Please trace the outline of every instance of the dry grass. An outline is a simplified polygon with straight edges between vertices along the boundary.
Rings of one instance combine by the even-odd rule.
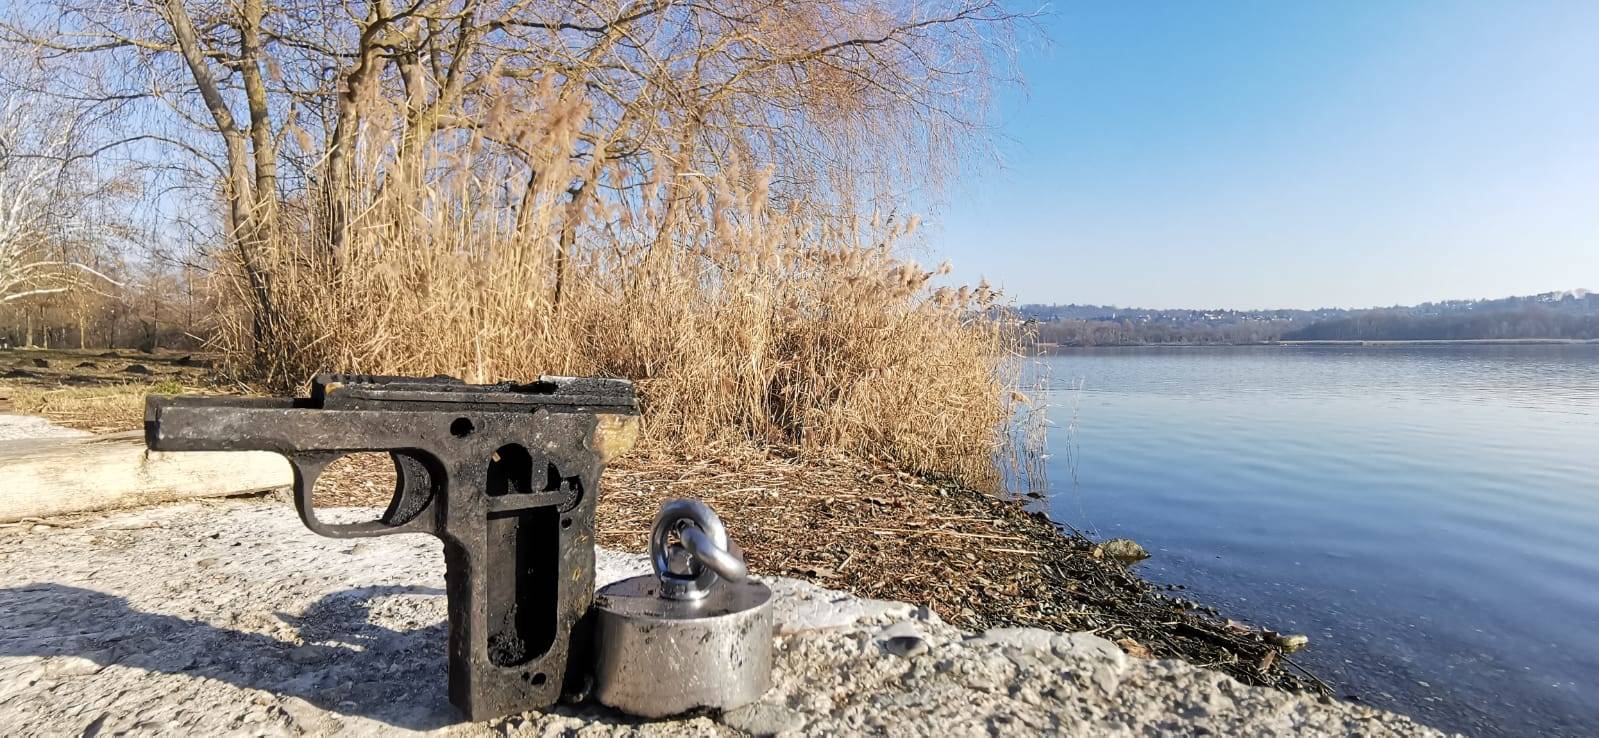
[[[142,427],[145,395],[201,391],[216,392],[220,389],[211,376],[210,357],[178,352],[155,352],[61,349],[0,349],[0,368],[11,367],[0,372],[0,411],[39,415],[61,424],[98,433],[131,430]]]
[[[1014,401],[1014,339],[992,315],[996,295],[985,286],[955,289],[931,284],[948,269],[925,270],[899,256],[917,226],[912,218],[801,215],[813,207],[775,207],[767,185],[772,173],[726,165],[716,175],[678,174],[664,193],[583,204],[565,190],[567,159],[553,159],[526,192],[505,196],[521,165],[480,153],[486,145],[477,139],[409,164],[389,159],[388,148],[370,152],[356,186],[341,201],[358,203],[343,241],[330,240],[320,211],[312,207],[302,223],[287,212],[248,262],[235,261],[236,297],[223,313],[222,343],[235,373],[284,392],[319,371],[457,375],[475,382],[553,374],[634,378],[643,398],[645,446],[661,449],[764,446],[797,448],[806,453],[848,452],[992,488]],[[571,136],[576,123],[531,120],[541,136]],[[253,268],[267,289],[256,291],[248,276]]]
[[[153,384],[136,383],[75,387],[7,386],[3,392],[13,412],[43,416],[60,424],[99,433],[136,429],[142,426],[145,397],[150,394],[177,394],[185,391],[181,383],[168,379]]]

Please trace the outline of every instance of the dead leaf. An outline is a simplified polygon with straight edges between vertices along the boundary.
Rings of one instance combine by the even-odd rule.
[[[1147,659],[1153,658],[1152,652],[1145,646],[1130,638],[1122,638],[1114,642],[1127,654],[1136,658]]]

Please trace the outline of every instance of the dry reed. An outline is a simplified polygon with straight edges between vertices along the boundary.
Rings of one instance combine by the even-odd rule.
[[[444,137],[417,152],[391,145],[380,122],[367,131],[344,190],[319,193],[272,216],[273,228],[227,271],[237,289],[223,307],[221,341],[233,373],[279,390],[293,388],[318,370],[450,375],[481,382],[546,374],[622,376],[637,381],[645,412],[645,442],[659,448],[741,445],[776,446],[817,454],[841,451],[989,487],[997,482],[995,454],[1007,444],[1014,381],[1013,339],[993,316],[996,294],[986,286],[956,289],[930,284],[948,268],[928,271],[900,258],[899,247],[913,237],[916,221],[863,214],[814,217],[815,203],[780,202],[768,190],[772,172],[724,162],[712,172],[675,171],[662,162],[641,174],[618,168],[606,175],[608,197],[582,198],[566,189],[574,162],[563,155],[532,163],[499,154],[493,141],[523,141],[522,151],[569,151],[585,111],[554,99],[537,116],[490,113],[488,123],[470,137]],[[328,201],[343,203],[345,222],[329,227]],[[246,267],[263,275],[265,300],[244,277]]]

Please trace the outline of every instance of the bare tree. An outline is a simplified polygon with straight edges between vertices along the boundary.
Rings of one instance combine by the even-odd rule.
[[[0,88],[0,304],[66,292],[70,290],[116,284],[115,280],[93,265],[93,257],[104,244],[104,223],[93,217],[84,204],[100,189],[89,169],[86,128],[93,124],[80,111],[53,99],[31,96],[26,89],[10,85]]]
[[[391,156],[388,175],[420,178],[426,154],[479,135],[526,167],[521,207],[575,213],[607,201],[642,208],[645,193],[673,213],[684,204],[681,176],[736,161],[773,167],[772,197],[820,202],[824,193],[851,199],[937,183],[960,158],[961,143],[980,130],[995,66],[1007,59],[1009,31],[1020,16],[993,0],[888,1],[770,0],[707,3],[648,0],[533,2],[526,0],[131,0],[52,0],[0,22],[8,41],[42,47],[60,69],[93,57],[113,60],[98,68],[123,72],[92,80],[66,75],[75,96],[148,105],[145,126],[134,129],[126,141],[159,144],[219,176],[230,238],[247,265],[283,199],[325,207],[326,246],[336,264],[360,202],[351,181],[366,147]],[[568,136],[559,130],[568,117],[580,119]]]
[[[154,190],[217,197],[221,216],[208,238],[251,307],[252,332],[266,354],[284,280],[335,281],[373,233],[405,232],[411,214],[463,205],[414,194],[453,177],[501,182],[490,218],[504,217],[521,237],[515,256],[548,269],[548,301],[559,308],[574,265],[582,259],[609,258],[625,284],[629,266],[678,259],[734,228],[725,216],[733,191],[710,183],[730,177],[787,218],[821,227],[867,219],[875,207],[897,208],[907,193],[929,195],[980,146],[992,83],[1007,76],[1012,32],[1025,17],[996,0],[731,0],[557,0],[50,0],[0,17],[0,41],[43,50],[43,64],[56,74],[52,94],[124,115],[126,135],[105,145],[145,158],[147,174],[167,182]],[[413,192],[406,207],[379,204]]]

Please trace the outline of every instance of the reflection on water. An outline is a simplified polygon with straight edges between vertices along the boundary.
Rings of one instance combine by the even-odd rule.
[[[1077,350],[1039,360],[1050,384],[1052,511],[1056,518],[1101,535],[1134,537],[1156,553],[1139,569],[1156,581],[1186,583],[1197,599],[1259,625],[1311,635],[1311,649],[1295,657],[1343,692],[1439,727],[1479,735],[1599,735],[1599,631],[1599,476],[1599,345],[1567,346],[1259,347]],[[1075,449],[1067,454],[1065,427],[1075,422]]]

